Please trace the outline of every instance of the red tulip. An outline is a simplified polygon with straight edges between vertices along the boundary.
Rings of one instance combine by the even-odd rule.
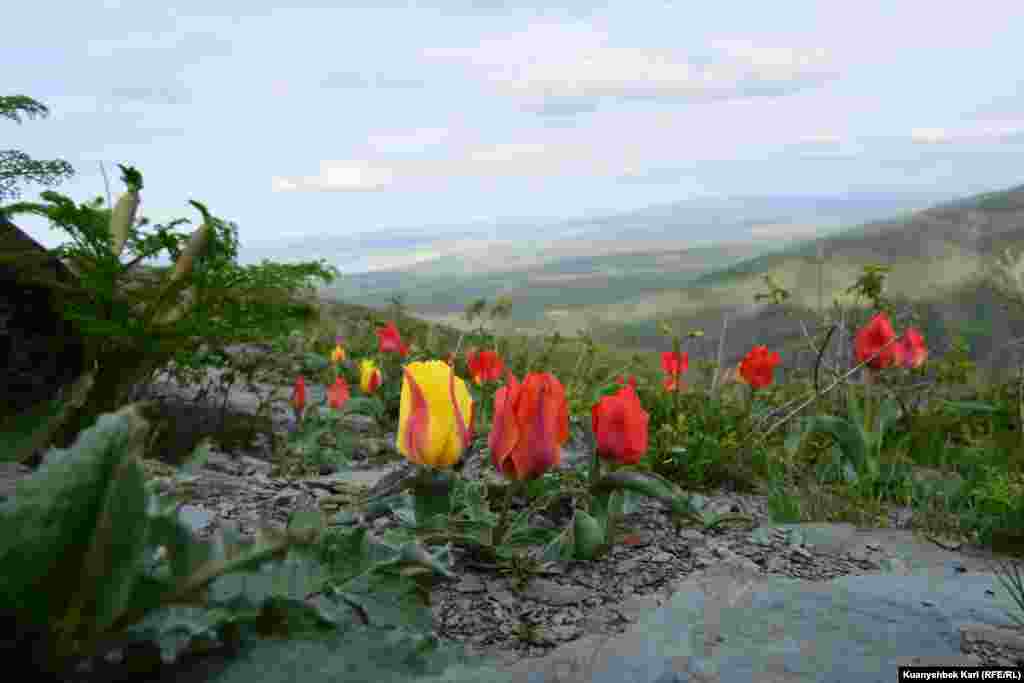
[[[870,322],[858,331],[855,337],[855,353],[857,362],[861,363],[879,351],[882,347],[896,339],[896,335],[886,313],[877,313]],[[896,364],[902,363],[902,347],[898,344],[892,344],[866,365],[873,370],[878,371]]]
[[[292,400],[292,404],[297,417],[302,414],[305,406],[306,398],[306,392],[304,379],[301,375],[298,376],[293,389]]]
[[[331,408],[339,410],[343,408],[344,405],[350,397],[350,393],[349,388],[344,378],[339,376],[331,387],[327,389],[328,402]]]
[[[769,353],[766,346],[755,346],[744,358],[738,367],[738,375],[745,381],[755,388],[760,388],[771,384],[773,379],[772,375],[774,367],[780,362],[780,355],[776,352]]]
[[[478,385],[487,381],[499,381],[504,370],[504,363],[495,351],[479,351],[471,350],[467,355],[467,361],[470,373],[474,380]]]
[[[928,352],[925,346],[923,338],[920,333],[916,328],[909,328],[905,332],[901,342],[903,359],[904,366],[908,368],[918,368],[927,358]]]
[[[520,384],[512,373],[508,371],[506,385],[498,389],[495,398],[493,424],[488,440],[493,462],[497,470],[505,476],[519,481],[535,479],[560,462],[562,444],[568,439],[568,406],[563,385],[550,373],[529,373]]]
[[[394,321],[389,321],[385,327],[375,330],[379,340],[379,351],[383,353],[386,352],[396,352],[402,357],[407,356],[409,349],[402,341],[400,335]]]
[[[616,394],[603,396],[599,402],[592,407],[592,426],[597,442],[597,455],[625,465],[632,465],[637,463],[647,449],[649,414],[643,410],[635,390],[629,386],[624,386]]]
[[[688,352],[682,352],[678,353],[670,352],[662,352],[662,367],[664,371],[668,376],[663,383],[666,390],[671,391],[678,390],[684,385],[681,380],[681,374],[688,369]]]

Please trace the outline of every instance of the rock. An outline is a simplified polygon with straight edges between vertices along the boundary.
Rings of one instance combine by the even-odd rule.
[[[77,279],[69,268],[54,257],[48,255],[48,250],[10,222],[0,212],[0,253],[6,257],[16,255],[13,264],[0,264],[0,357],[3,363],[0,374],[0,421],[41,403],[55,398],[83,372],[85,358],[84,339],[75,325],[62,316],[63,307],[52,289],[41,285],[28,285],[24,279],[29,273],[40,274],[62,284],[72,285]]]
[[[982,623],[972,623],[960,627],[961,643],[961,651],[977,656],[984,666],[1006,666],[1017,667],[1024,666],[1024,634],[1020,628],[1000,627]]]

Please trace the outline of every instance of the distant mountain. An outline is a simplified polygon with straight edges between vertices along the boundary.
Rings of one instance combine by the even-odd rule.
[[[512,318],[501,326],[506,331],[573,334],[588,328],[601,342],[634,350],[669,350],[669,341],[658,332],[658,321],[672,319],[678,329],[706,330],[691,354],[694,358],[717,357],[720,332],[727,321],[721,359],[733,365],[755,342],[783,352],[783,367],[807,366],[809,347],[801,320],[811,335],[819,313],[838,299],[847,307],[854,303],[847,292],[869,263],[889,266],[884,292],[902,308],[911,301],[924,316],[919,326],[936,357],[949,349],[953,333],[963,334],[969,343],[970,357],[984,367],[1002,367],[1010,363],[1014,339],[1024,338],[1024,313],[980,276],[992,256],[1006,247],[1024,247],[1024,188],[1023,184],[1006,190],[924,204],[921,197],[774,198],[688,201],[612,216],[568,221],[549,228],[550,241],[526,240],[442,255],[411,267],[347,276],[322,295],[372,307],[384,307],[393,295],[402,294],[413,315],[465,329],[464,307],[476,298],[510,297]],[[766,274],[792,294],[782,308],[754,300],[756,294],[767,292]],[[843,216],[870,217],[850,225]]]
[[[925,206],[947,197],[910,195],[853,194],[839,197],[792,196],[768,197],[697,198],[621,213],[566,220],[518,218],[461,225],[427,226],[415,229],[383,229],[343,236],[324,234],[273,243],[242,244],[239,254],[241,263],[255,263],[264,258],[285,262],[324,258],[348,275],[397,269],[422,275],[457,276],[526,269],[558,259],[662,249],[674,250],[732,242],[764,241],[773,243],[816,236],[825,232]]]

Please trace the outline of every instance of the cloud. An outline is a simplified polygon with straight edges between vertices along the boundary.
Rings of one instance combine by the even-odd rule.
[[[296,178],[274,177],[273,190],[283,192],[322,191],[370,191],[398,187],[431,185],[453,179],[466,178],[498,178],[505,177],[538,178],[572,175],[581,176],[615,177],[629,173],[640,173],[636,151],[628,147],[598,152],[593,145],[574,142],[545,143],[533,142],[517,142],[485,145],[477,144],[463,145],[459,153],[441,159],[411,159],[384,161],[322,161],[320,176]]]
[[[320,86],[324,88],[355,89],[369,88],[384,89],[418,89],[426,86],[426,81],[422,79],[387,76],[379,73],[343,72],[331,72],[321,80]]]
[[[941,128],[916,128],[911,130],[910,137],[912,143],[930,145],[967,142],[982,143],[993,143],[1015,141],[1024,138],[1024,118],[1013,121],[1006,121],[996,124],[980,125],[952,130]]]
[[[795,143],[786,146],[786,151],[796,155],[788,157],[803,161],[828,162],[853,160],[863,156],[864,150],[862,145],[833,133],[823,132],[802,137]]]
[[[232,42],[221,37],[216,33],[203,31],[169,32],[160,33],[154,32],[128,32],[116,38],[91,40],[87,43],[88,57],[93,58],[109,58],[117,60],[133,60],[143,55],[164,57],[169,53],[179,57],[184,56],[190,60],[206,57],[221,56],[230,56],[233,52]]]
[[[383,134],[375,134],[367,137],[365,147],[378,153],[391,154],[398,154],[421,151],[426,148],[440,145],[446,142],[452,134],[448,128],[419,128],[411,131]]]
[[[272,192],[354,192],[379,190],[391,185],[394,181],[392,170],[383,166],[375,166],[359,161],[350,161],[346,162],[322,162],[320,176],[292,178],[272,177]]]
[[[627,99],[706,101],[764,96],[779,96],[818,86],[838,76],[838,69],[824,48],[767,47],[740,40],[719,40],[710,42],[711,55],[685,55],[674,49],[623,47],[609,45],[609,36],[582,26],[535,24],[524,32],[481,40],[478,46],[470,48],[424,48],[422,58],[460,64],[499,93],[517,99],[525,110],[545,113],[565,101],[582,111],[591,110],[601,98]]]
[[[185,104],[191,102],[191,94],[183,88],[136,86],[120,86],[110,89],[110,96],[117,99],[134,102],[174,105]]]

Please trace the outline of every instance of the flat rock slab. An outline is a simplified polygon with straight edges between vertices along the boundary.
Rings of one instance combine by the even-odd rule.
[[[539,661],[521,662],[492,678],[517,683],[656,683],[732,681],[823,683],[887,683],[897,679],[897,666],[972,665],[960,652],[961,627],[977,624],[1010,625],[1005,610],[1016,610],[1013,599],[992,574],[950,572],[943,577],[935,568],[906,575],[847,576],[833,581],[812,583],[778,577],[765,577],[733,567],[687,579],[668,603],[652,611],[624,635],[580,640]]]
[[[857,529],[854,525],[846,523],[803,523],[788,525],[771,525],[778,528],[793,530],[793,535],[798,536],[803,543],[818,550],[837,553],[852,552],[870,546],[882,548],[886,556],[898,558],[903,566],[899,569],[893,568],[885,569],[873,573],[911,573],[925,569],[934,570],[943,573],[951,569],[970,572],[991,572],[993,561],[1003,559],[986,549],[966,544],[954,550],[943,547],[919,534],[904,529]]]

